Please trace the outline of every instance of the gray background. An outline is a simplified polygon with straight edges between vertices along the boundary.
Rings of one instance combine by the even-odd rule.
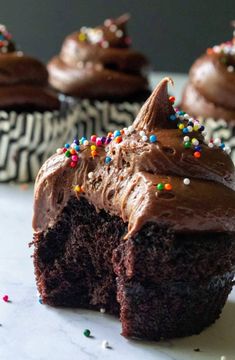
[[[115,17],[125,12],[129,12],[132,16],[129,26],[129,33],[133,40],[134,47],[144,52],[150,59],[152,66],[155,70],[168,71],[186,72],[194,59],[202,53],[204,49],[211,45],[230,39],[232,35],[232,30],[229,23],[235,16],[235,0],[197,0],[168,1],[156,0],[85,0],[40,0],[10,0],[4,1],[0,0],[1,9],[0,14],[0,22],[5,23],[24,52],[38,57],[45,61],[58,52],[65,35],[83,26],[94,26],[101,23],[108,17]]]

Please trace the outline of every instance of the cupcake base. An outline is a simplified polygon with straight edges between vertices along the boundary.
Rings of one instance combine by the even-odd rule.
[[[97,214],[96,209],[83,198],[71,197],[56,224],[45,232],[35,234],[34,243],[35,248],[34,261],[37,284],[43,303],[55,306],[68,306],[95,309],[105,308],[107,312],[120,315],[123,336],[153,340],[185,336],[197,333],[217,319],[233,286],[235,255],[235,234],[219,233],[198,233],[178,234],[152,223],[146,224],[137,235],[127,240],[122,239],[128,228],[119,217],[111,216],[102,210]]]
[[[67,100],[73,108],[74,115],[73,120],[74,120],[67,139],[69,141],[75,137],[80,137],[84,136],[88,138],[93,134],[106,135],[108,133],[131,125],[136,117],[144,101],[136,102],[114,102],[103,100],[99,100],[79,99],[75,101],[67,98]]]
[[[21,113],[0,111],[0,182],[7,182],[11,181],[20,182],[29,182],[34,180],[42,164],[49,156],[55,152],[56,148],[65,143],[70,126],[70,121],[72,124],[73,110],[67,105],[63,103],[63,108],[59,111],[45,112]]]

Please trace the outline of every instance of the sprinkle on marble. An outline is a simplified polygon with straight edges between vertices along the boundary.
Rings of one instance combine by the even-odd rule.
[[[220,359],[221,360],[227,360],[227,357],[224,355],[222,355]]]
[[[42,300],[41,296],[39,296],[38,301],[40,304],[43,304],[43,300]]]
[[[86,329],[83,331],[83,335],[86,337],[90,337],[91,333],[92,332],[88,329]]]
[[[194,351],[196,352],[200,352],[200,348],[195,348]]]
[[[103,315],[106,311],[106,309],[104,308],[100,308],[100,311]]]
[[[101,345],[103,349],[110,349],[111,348],[108,341],[107,340],[103,340]]]
[[[9,300],[9,296],[8,295],[4,295],[2,299],[3,299],[4,302],[11,302]]]

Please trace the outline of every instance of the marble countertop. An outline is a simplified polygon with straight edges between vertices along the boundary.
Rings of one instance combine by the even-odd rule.
[[[158,343],[127,340],[120,335],[121,326],[118,319],[108,315],[90,311],[52,308],[39,303],[35,285],[31,255],[32,251],[28,246],[32,236],[31,224],[33,191],[32,186],[27,187],[16,185],[2,185],[0,187],[0,325],[0,360],[86,360],[107,359],[116,360],[120,359],[139,360],[220,360],[222,355],[226,356],[226,360],[235,360],[235,291],[232,292],[222,314],[221,318],[212,326],[199,335],[172,341]],[[175,75],[176,87],[172,92],[177,94],[185,81],[185,77]],[[86,338],[82,333],[87,328],[91,330],[92,338]],[[108,340],[111,348],[103,350],[102,345],[103,340]],[[156,83],[163,74],[152,77],[152,82]],[[10,302],[3,302],[2,297],[7,294]],[[201,351],[193,351],[198,348]]]

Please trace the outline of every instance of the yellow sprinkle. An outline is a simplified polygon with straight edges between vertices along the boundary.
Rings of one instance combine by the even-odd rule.
[[[74,188],[74,191],[79,192],[81,191],[81,187],[78,185],[77,184]]]
[[[92,146],[90,147],[92,151],[96,150],[98,148],[94,145],[90,145]]]
[[[194,125],[193,129],[194,131],[198,131],[199,127],[198,125]]]
[[[182,124],[181,125],[180,123],[179,128],[181,131],[184,127],[184,125]]]
[[[85,41],[86,39],[86,34],[82,33],[79,33],[78,37],[80,41]]]

